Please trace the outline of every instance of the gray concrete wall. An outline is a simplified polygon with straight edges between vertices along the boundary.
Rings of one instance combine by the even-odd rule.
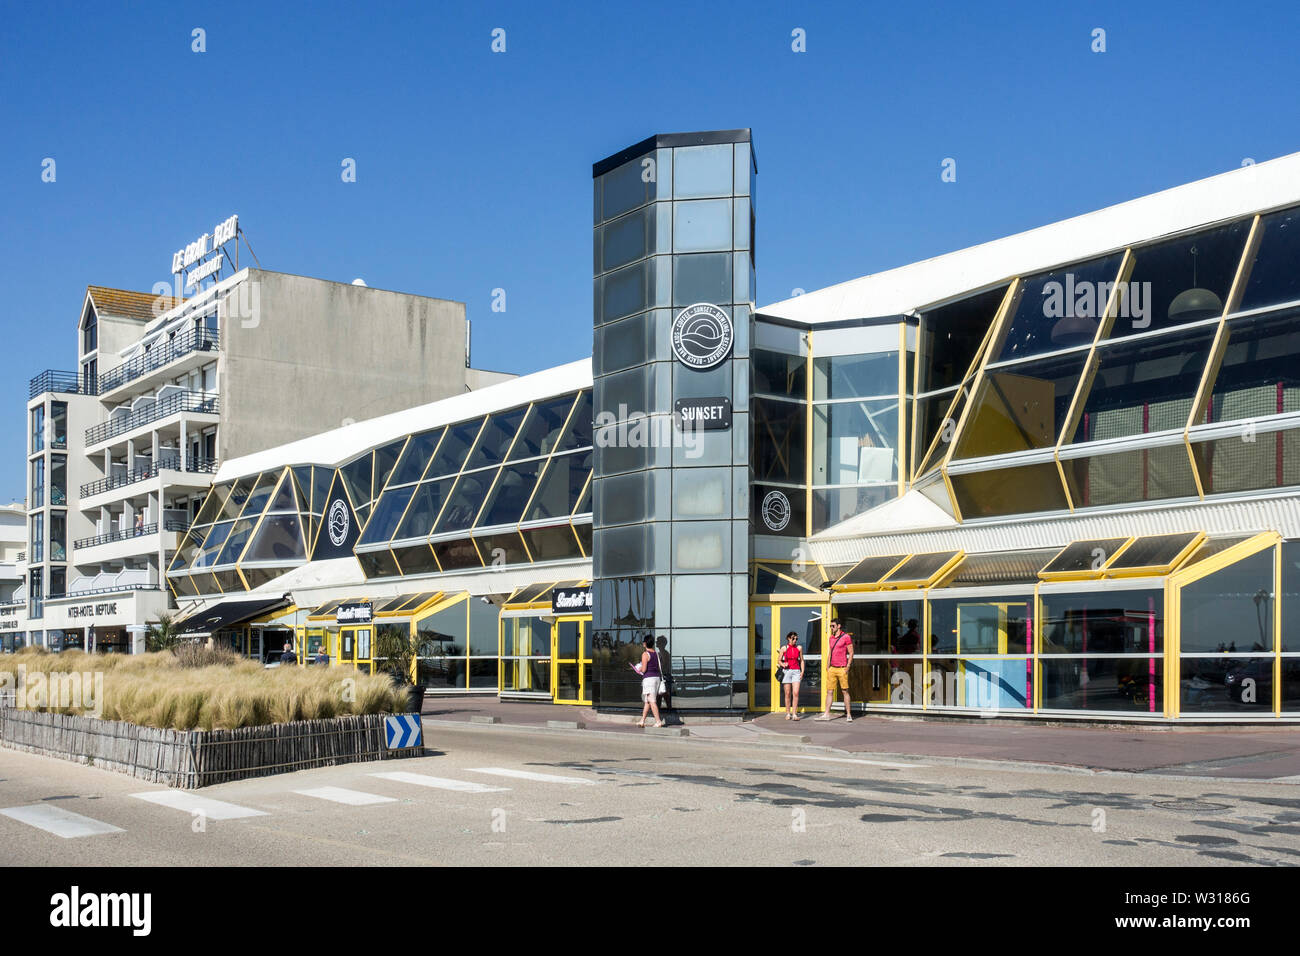
[[[223,308],[221,322],[220,399],[221,403],[220,456],[224,459],[245,455],[334,428],[465,392],[466,386],[465,348],[466,322],[463,303],[291,275],[249,269],[249,290],[234,294],[253,309],[228,319]]]

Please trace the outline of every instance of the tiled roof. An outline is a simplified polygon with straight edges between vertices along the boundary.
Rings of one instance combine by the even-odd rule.
[[[148,293],[123,290],[99,286],[89,285],[87,291],[97,311],[104,314],[146,320],[151,320],[182,301],[171,296],[159,296]]]

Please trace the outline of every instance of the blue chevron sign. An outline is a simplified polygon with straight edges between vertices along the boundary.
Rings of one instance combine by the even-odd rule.
[[[403,749],[422,746],[422,728],[420,716],[415,714],[387,716],[385,720],[386,743],[387,749]]]

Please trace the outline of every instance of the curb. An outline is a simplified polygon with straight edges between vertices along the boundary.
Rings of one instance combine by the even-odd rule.
[[[688,740],[699,743],[799,753],[841,756],[846,761],[867,763],[879,759],[916,763],[919,767],[928,766],[966,767],[990,770],[1033,772],[1142,779],[1165,779],[1189,782],[1232,784],[1267,784],[1293,787],[1300,784],[1300,776],[1277,778],[1229,777],[1133,770],[1119,770],[1072,765],[989,758],[938,756],[916,753],[847,751],[824,745],[811,744],[809,737],[780,734],[763,735],[781,738],[776,740],[704,737],[691,735],[687,728],[673,727],[659,729],[647,728],[648,733],[638,735],[627,732],[588,728],[580,730],[583,735],[626,739]],[[498,717],[471,722],[426,718],[421,722],[434,727],[474,731],[502,730],[547,735],[567,735],[575,732],[574,728],[502,723]],[[426,737],[425,746],[429,750],[432,744]]]

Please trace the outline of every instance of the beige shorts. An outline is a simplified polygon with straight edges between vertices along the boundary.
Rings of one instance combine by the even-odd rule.
[[[839,686],[846,694],[849,689],[848,676],[848,667],[835,667],[833,666],[828,668],[827,675],[827,689],[833,691],[838,683]]]

